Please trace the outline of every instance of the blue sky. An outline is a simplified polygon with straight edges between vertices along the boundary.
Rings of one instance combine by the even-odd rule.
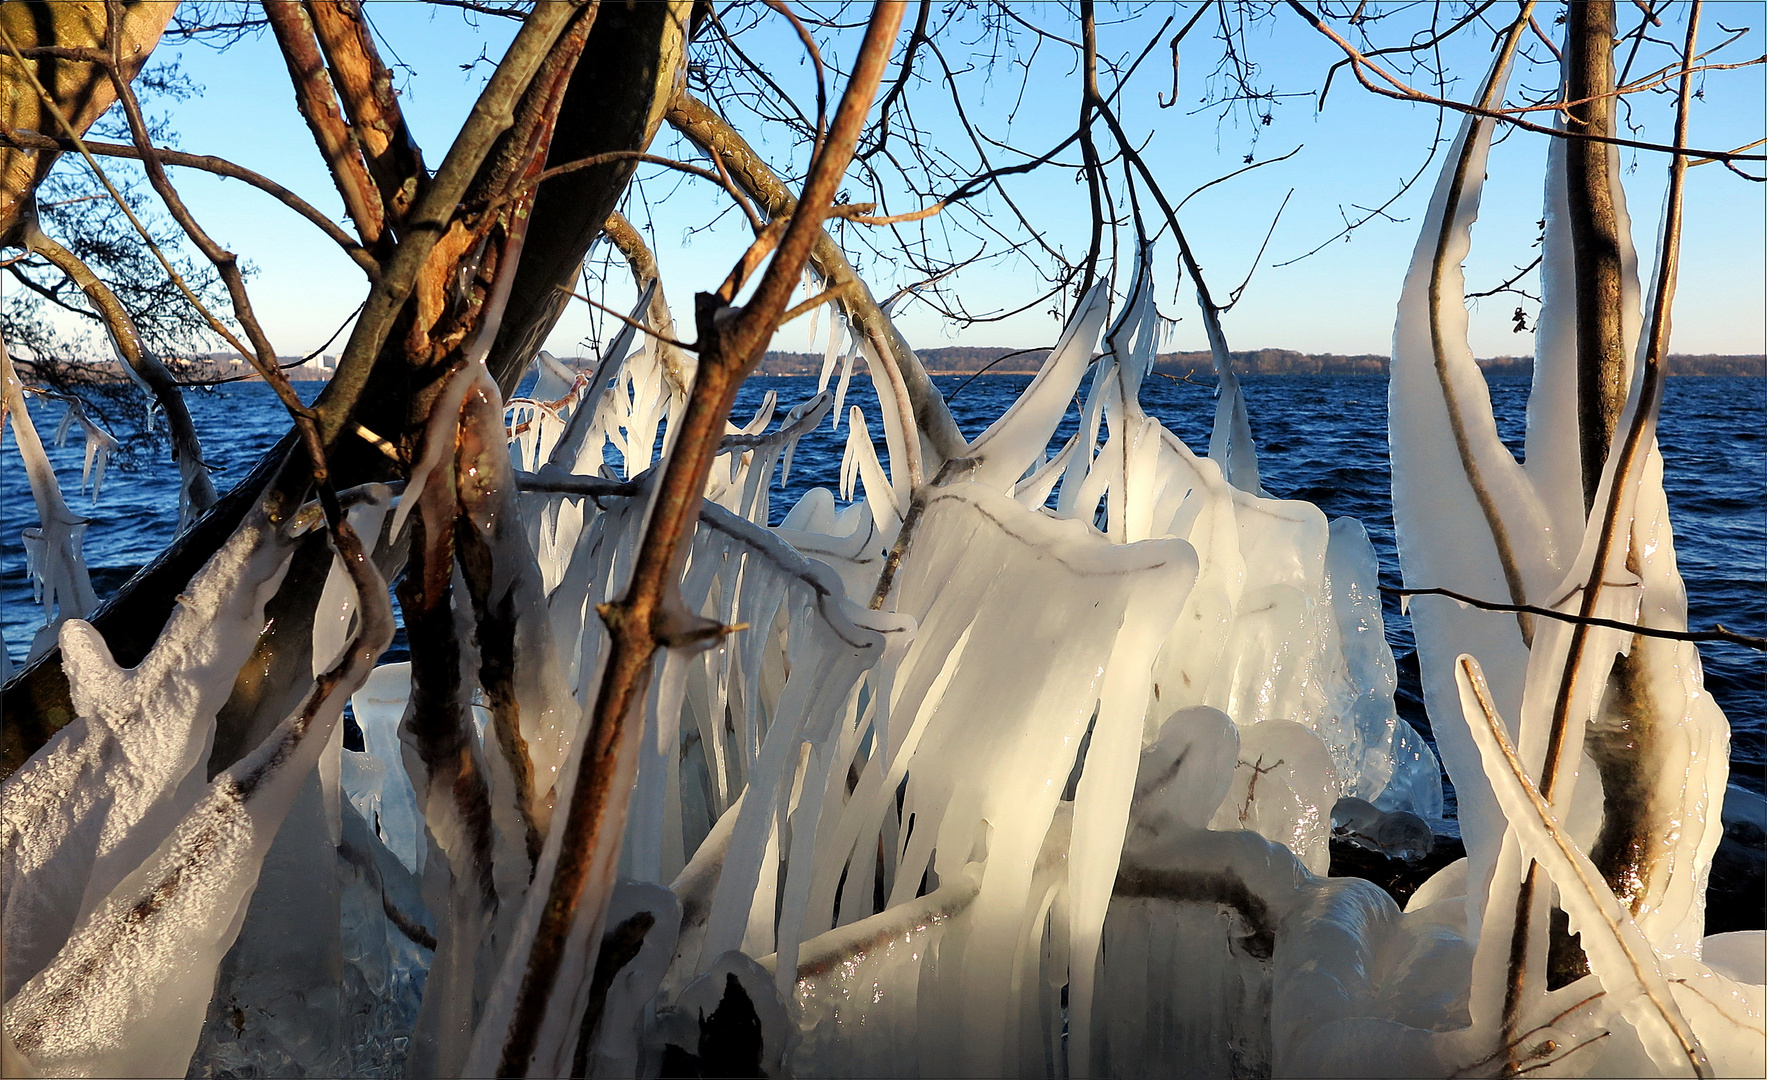
[[[1434,108],[1377,98],[1342,72],[1322,112],[1310,95],[1280,99],[1267,126],[1218,120],[1213,110],[1196,111],[1219,52],[1204,23],[1183,46],[1176,108],[1160,109],[1155,98],[1173,85],[1164,44],[1151,54],[1120,97],[1122,119],[1173,198],[1239,167],[1248,151],[1261,161],[1301,148],[1294,156],[1213,188],[1191,201],[1180,216],[1217,295],[1240,283],[1285,196],[1288,200],[1257,272],[1224,326],[1234,348],[1282,347],[1315,352],[1388,352],[1394,308],[1434,170],[1380,219],[1304,260],[1279,266],[1333,236],[1352,207],[1383,203],[1421,163],[1438,121]],[[253,299],[279,353],[308,352],[327,339],[366,294],[362,276],[322,235],[270,199],[240,184],[181,169],[174,178],[208,230],[254,267]],[[341,218],[339,201],[297,112],[281,58],[267,34],[218,53],[200,44],[171,49],[204,93],[169,108],[185,151],[221,154],[277,179]],[[1709,164],[1692,170],[1674,348],[1684,352],[1763,352],[1764,188]],[[390,56],[411,67],[402,85],[404,108],[429,162],[438,163],[490,67],[463,68],[481,54],[500,56],[514,24],[486,17],[475,28],[456,11],[388,0],[370,0],[369,12]],[[746,227],[733,214],[688,239],[684,231],[717,215],[723,196],[696,181],[647,175],[629,216],[651,225],[672,304],[687,322],[693,291],[714,287],[746,242]],[[1073,129],[1079,87],[1059,46],[1045,46],[1023,90],[1011,65],[972,72],[959,82],[979,127],[996,139],[1040,151]],[[1473,289],[1493,287],[1532,258],[1540,210],[1545,139],[1519,132],[1496,148],[1468,272]],[[1341,53],[1290,13],[1281,10],[1248,41],[1264,81],[1290,93],[1315,90]],[[1692,126],[1696,145],[1730,148],[1763,137],[1763,78],[1759,69],[1711,76]],[[921,305],[908,304],[897,318],[918,348],[955,344],[1027,347],[1052,342],[1057,326],[1047,304],[1006,321],[959,329]],[[1068,252],[1084,251],[1087,197],[1066,172],[1016,181],[1011,193],[1044,238]],[[1038,276],[1009,258],[965,273],[957,284],[971,310],[1017,307],[1042,291]],[[800,49],[780,26],[763,26],[745,45],[806,108],[814,105],[814,81]],[[1627,152],[1625,182],[1647,268],[1664,184],[1664,158]],[[1471,335],[1477,355],[1529,354],[1533,336],[1511,331],[1514,297],[1497,296],[1475,308]],[[1138,51],[1169,13],[1187,19],[1194,3],[1142,7],[1101,30],[1101,51],[1118,57]],[[1181,317],[1174,344],[1182,349],[1204,347],[1188,285],[1172,296],[1171,253],[1162,250],[1162,310]],[[922,122],[940,143],[968,143],[948,117],[938,83],[915,86]],[[575,305],[548,344],[559,355],[576,355],[597,327],[586,306]],[[1669,95],[1640,95],[1635,104],[1647,139],[1667,136]],[[1715,22],[1762,21],[1759,3],[1708,4],[1707,44],[1718,40]],[[1471,42],[1445,58],[1464,77],[1455,96],[1466,98],[1486,59]],[[1024,4],[1018,10],[1041,24],[1076,34],[1055,6]],[[1760,26],[1725,54],[1739,60],[1762,52]],[[788,160],[793,148],[769,141],[765,129],[746,132],[768,155]],[[775,348],[808,348],[806,326],[784,328]],[[880,297],[905,283],[886,270],[867,275]],[[692,157],[665,129],[653,150]],[[617,272],[608,284],[609,302],[624,303],[629,291]],[[946,55],[961,67],[961,34],[952,36]],[[853,38],[828,44],[838,58]]]

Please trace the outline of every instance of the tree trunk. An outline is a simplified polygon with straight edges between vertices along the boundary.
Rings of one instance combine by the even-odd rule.
[[[1593,506],[1607,454],[1627,393],[1627,360],[1623,343],[1621,246],[1614,194],[1614,147],[1591,139],[1571,138],[1567,146],[1568,199],[1577,293],[1578,386],[1583,486],[1586,510]],[[1602,137],[1613,135],[1615,71],[1613,61],[1615,10],[1613,0],[1578,0],[1567,5],[1566,56],[1568,100],[1582,102],[1569,108],[1569,130]]]

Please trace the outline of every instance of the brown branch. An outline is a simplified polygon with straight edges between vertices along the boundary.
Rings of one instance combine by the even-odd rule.
[[[753,273],[758,270],[779,245],[792,219],[787,216],[774,219],[753,240],[716,291],[715,295],[726,304],[732,303]]]
[[[793,128],[789,118],[780,117],[789,129],[807,134],[813,131],[814,127],[793,98],[768,72],[765,67],[758,63],[745,52],[718,15],[712,4],[705,4],[709,23],[715,26],[723,42],[741,62],[748,73],[766,87],[772,95],[771,103],[780,107],[789,106],[796,115],[797,127]]]
[[[522,703],[518,690],[518,671],[540,664],[539,657],[520,653],[518,597],[524,573],[537,577],[538,569],[519,542],[514,546],[528,561],[527,567],[499,565],[499,553],[512,550],[506,541],[520,519],[514,501],[514,483],[501,404],[492,394],[468,392],[461,403],[454,438],[456,514],[454,521],[454,559],[467,592],[473,618],[479,682],[491,719],[488,729],[507,766],[515,791],[515,808],[522,827],[530,876],[539,860],[544,837],[532,758],[522,731]],[[530,727],[537,727],[542,720],[530,717]]]
[[[1547,33],[1542,29],[1536,19],[1531,17],[1529,21],[1530,28],[1538,39],[1542,42],[1551,53],[1556,61],[1562,62],[1562,52]]]
[[[1082,298],[1090,291],[1101,255],[1105,214],[1101,163],[1092,133],[1093,114],[1102,103],[1097,80],[1097,51],[1094,0],[1079,0],[1083,34],[1083,76],[1080,113],[1077,129],[1083,156],[1083,172],[1087,183],[1091,217],[1091,228],[1087,254],[1084,260],[1082,281],[1075,295]]]
[[[458,509],[454,455],[444,453],[417,497],[417,511],[410,516],[410,557],[397,589],[411,650],[411,701],[399,726],[401,740],[411,747],[421,766],[412,779],[420,798],[427,796],[431,825],[454,837],[447,868],[456,883],[453,888],[483,912],[493,911],[498,901],[493,871],[494,838],[487,771],[461,687],[462,649],[456,629],[452,583],[455,559],[454,516]]]
[[[315,406],[322,444],[332,446],[348,429],[349,418],[370,377],[394,323],[415,288],[419,276],[455,214],[461,200],[499,136],[514,123],[514,109],[560,33],[584,5],[582,0],[539,4],[531,12],[475,104],[432,181],[409,216],[404,236],[370,293],[333,376]]]
[[[601,682],[583,736],[586,742],[562,828],[560,856],[542,911],[500,1054],[499,1076],[525,1075],[576,918],[603,919],[629,792],[617,779],[629,774],[652,658],[660,644],[675,647],[714,640],[725,629],[690,615],[679,598],[679,582],[689,537],[732,402],[744,378],[760,359],[813,247],[820,225],[851,156],[903,14],[901,3],[878,3],[822,152],[814,158],[802,201],[749,305],[737,311],[702,293],[697,308],[702,355],[696,381],[657,489],[628,588],[619,600],[600,609],[610,636]],[[599,946],[601,926],[589,925],[588,940]]]
[[[379,265],[373,255],[325,214],[279,183],[249,169],[217,156],[192,154],[157,146],[153,148],[164,165],[191,168],[242,181],[270,195],[325,232],[372,279],[379,274]],[[47,136],[29,132],[0,130],[0,144],[29,149],[79,150],[72,138]],[[84,140],[83,149],[95,156],[141,160],[141,151],[134,146]]]
[[[329,68],[332,83],[350,122],[352,135],[379,192],[385,218],[396,232],[411,209],[428,179],[420,153],[408,129],[392,85],[392,75],[381,60],[358,0],[306,0],[305,7]]]
[[[1194,283],[1206,322],[1218,323],[1218,315],[1224,309],[1215,303],[1203,277],[1199,263],[1179,223],[1175,207],[1170,203],[1146,162],[1135,148],[1109,105],[1102,102],[1099,107],[1100,114],[1111,130],[1124,157],[1133,165],[1159,206],[1179,246],[1181,258]]]
[[[1607,566],[1617,545],[1627,543],[1632,519],[1622,514],[1624,486],[1632,478],[1638,459],[1650,449],[1646,444],[1659,407],[1668,351],[1670,310],[1676,287],[1687,156],[1678,154],[1671,158],[1661,237],[1661,257],[1654,291],[1646,314],[1645,347],[1638,399],[1618,450],[1606,507],[1599,508],[1601,523],[1589,581],[1585,584],[1579,615],[1584,620],[1592,618],[1599,599]],[[1554,712],[1547,756],[1542,768],[1540,788],[1549,800],[1553,798],[1578,668],[1587,642],[1587,626],[1575,627]],[[1692,95],[1691,73],[1681,79],[1675,131],[1676,144],[1685,146]],[[1696,0],[1689,17],[1686,55],[1692,55],[1702,3]]]
[[[884,217],[856,216],[849,219],[864,224],[885,225],[922,220],[938,213],[960,201],[972,197],[992,184],[1001,177],[1029,172],[1051,161],[1060,152],[1080,139],[1080,134],[1076,130],[1047,152],[1015,165],[986,169],[970,177],[951,192],[919,210]]]
[[[384,254],[385,217],[378,191],[356,146],[329,77],[310,17],[298,0],[263,0],[263,7],[286,64],[294,88],[297,105],[323,157],[348,213],[365,245]]]
[[[1279,206],[1246,274],[1240,285],[1230,291],[1228,302],[1222,309],[1223,312],[1230,310],[1236,305],[1248,286],[1265,252],[1282,213],[1295,191],[1292,187]]]
[[[22,49],[21,55],[27,59],[54,59],[86,64],[102,64],[107,56],[101,48],[86,46],[57,46],[49,45]]]
[[[1575,139],[1566,144],[1567,203],[1574,266],[1579,440],[1585,513],[1592,511],[1606,458],[1627,394],[1627,358],[1621,316],[1623,306],[1620,226],[1615,211],[1613,165],[1607,145]],[[1613,45],[1615,13],[1613,0],[1582,0],[1566,10],[1566,93],[1577,101],[1566,112],[1566,126],[1590,135],[1610,135],[1614,128],[1614,89]]]
[[[1179,46],[1183,39],[1209,9],[1216,0],[1204,0],[1183,27],[1174,35],[1169,44],[1172,55],[1173,80],[1171,97],[1168,102],[1163,94],[1156,96],[1156,102],[1162,110],[1173,107],[1178,102],[1179,56]]]
[[[1177,203],[1173,210],[1181,210],[1188,201],[1209,188],[1233,179],[1243,174],[1263,167],[1290,159],[1305,146],[1301,144],[1294,149],[1285,154],[1272,158],[1260,160],[1243,166],[1229,173],[1206,182],[1198,186]]]
[[[1656,283],[1646,314],[1644,355],[1630,421],[1619,442],[1615,460],[1610,463],[1606,506],[1591,506],[1590,525],[1600,522],[1588,580],[1583,584],[1578,623],[1572,628],[1552,712],[1538,788],[1547,802],[1557,801],[1572,724],[1585,723],[1572,717],[1571,708],[1590,646],[1589,632],[1612,558],[1630,543],[1634,519],[1626,511],[1626,489],[1640,482],[1639,473],[1660,404],[1669,342],[1669,314],[1676,288],[1687,156],[1678,153],[1670,159]],[[1510,961],[1512,973],[1522,970],[1529,915],[1541,876],[1540,864],[1530,861],[1518,895],[1515,940]],[[1686,147],[1692,92],[1692,72],[1685,69],[1680,82],[1674,138],[1676,147]],[[1505,994],[1503,1023],[1506,1034],[1518,1026],[1522,1007],[1520,978],[1513,973]],[[1691,69],[1702,4],[1694,0],[1688,19],[1684,63]],[[1587,962],[1567,939],[1560,944],[1549,939],[1549,950],[1561,953],[1564,965],[1587,971]],[[1597,38],[1584,47],[1599,46],[1596,62],[1612,70],[1612,45]],[[1597,751],[1596,760],[1604,781],[1613,776],[1612,765]],[[1571,65],[1578,65],[1579,37],[1573,35],[1567,48]],[[1595,854],[1599,858],[1610,839],[1605,821]],[[1579,401],[1580,422],[1588,423],[1591,418],[1581,413],[1584,403]],[[1625,678],[1622,670],[1614,672],[1623,687]],[[1635,732],[1633,738],[1647,737],[1647,732]],[[1569,181],[1574,189],[1579,180],[1573,175]]]

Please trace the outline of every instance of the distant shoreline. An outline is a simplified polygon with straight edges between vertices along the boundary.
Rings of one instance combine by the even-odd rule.
[[[1269,349],[1230,353],[1236,375],[1333,375],[1386,377],[1390,359],[1382,355],[1307,354],[1289,350]],[[1035,375],[1048,350],[1021,351],[1002,348],[946,347],[916,352],[929,376],[1002,375]],[[1671,376],[1767,377],[1767,355],[1671,354],[1667,368]],[[1154,372],[1174,378],[1213,382],[1212,362],[1208,352],[1162,353],[1155,361]],[[755,373],[763,375],[819,375],[825,357],[814,353],[768,352]],[[1531,375],[1533,357],[1504,357],[1481,358],[1475,361],[1487,375]]]
[[[1329,375],[1334,376],[1387,377],[1390,359],[1380,355],[1307,354],[1288,350],[1270,349],[1230,353],[1235,374],[1249,376]],[[917,352],[929,376],[1035,376],[1048,350],[1014,350],[1003,348],[945,347]],[[1671,354],[1668,366],[1670,376],[1767,378],[1767,355]],[[261,381],[243,359],[225,352],[190,359],[168,358],[167,364],[181,380]],[[1213,385],[1214,377],[1209,353],[1199,352],[1164,353],[1156,358],[1154,373],[1171,379]],[[754,374],[765,376],[818,376],[825,358],[819,354],[769,351]],[[280,357],[291,382],[328,381],[335,369],[336,357]],[[1494,357],[1475,360],[1486,375],[1531,376],[1532,357]],[[127,375],[113,360],[82,366],[89,377],[101,382],[125,382]],[[593,358],[559,358],[567,367],[588,368]]]

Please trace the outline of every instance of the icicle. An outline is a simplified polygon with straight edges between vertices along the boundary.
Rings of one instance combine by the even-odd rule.
[[[831,310],[827,341],[818,377],[817,392],[826,392],[837,361],[841,355],[847,327],[845,313],[837,306],[832,306]],[[834,423],[838,424],[838,409]]]
[[[807,340],[811,348],[815,346],[817,334],[819,316],[824,307],[829,307],[833,305],[818,305],[810,311],[810,320],[808,325]],[[808,299],[812,296],[819,280],[813,271],[807,267],[803,276],[802,282],[804,293],[804,299]]]
[[[78,422],[84,437],[84,461],[81,485],[82,492],[90,485],[92,501],[95,505],[99,498],[108,460],[121,444],[112,435],[88,417],[81,403],[76,399],[69,398],[65,401],[67,409],[53,439],[57,447],[63,446],[72,425]]]
[[[1211,362],[1218,380],[1216,413],[1210,439],[1208,456],[1219,463],[1229,482],[1241,490],[1261,495],[1258,462],[1243,395],[1219,319],[1219,312],[1205,298],[1199,288],[1198,300],[1211,350]]]
[[[856,340],[841,357],[840,375],[837,383],[833,413],[832,430],[838,430],[840,420],[843,414],[843,408],[855,360],[861,350]],[[825,388],[819,385],[819,390]]]
[[[609,385],[620,372],[636,332],[634,325],[647,310],[656,285],[654,279],[641,293],[631,312],[630,321],[623,324],[598,360],[563,432],[554,446],[548,461],[551,465],[581,473],[593,472],[584,467],[589,455],[601,451],[600,440],[591,437],[591,431],[609,392]]]
[[[896,502],[893,491],[878,459],[864,415],[857,405],[850,409],[848,440],[842,466],[842,497],[849,500],[853,497],[855,477],[861,482],[876,530],[881,533],[891,533],[906,514],[906,507]]]
[[[1412,588],[1442,587],[1482,598],[1515,603],[1541,602],[1560,579],[1560,542],[1540,498],[1498,436],[1486,386],[1467,345],[1461,262],[1470,247],[1470,233],[1477,211],[1493,125],[1469,115],[1450,150],[1425,220],[1399,306],[1390,385],[1395,528],[1405,583]],[[1514,615],[1461,609],[1437,597],[1420,597],[1411,605],[1427,706],[1434,714],[1455,703],[1453,655],[1472,652],[1486,665],[1501,714],[1519,717],[1530,635]],[[1455,725],[1440,725],[1438,746],[1458,794],[1460,823],[1472,863],[1469,909],[1475,921],[1503,825],[1472,743]],[[1501,86],[1507,72],[1494,70],[1488,81]]]
[[[984,459],[973,474],[973,481],[1004,491],[1022,474],[1029,463],[1045,450],[1087,367],[1091,365],[1092,353],[1109,308],[1108,281],[1100,280],[1080,305],[1036,378],[1009,410],[970,445],[971,455]]]
[[[595,1028],[593,1049],[578,1043],[568,1068],[559,1068],[557,1075],[617,1078],[645,1075],[641,1067],[648,1008],[674,951],[681,922],[681,906],[674,893],[659,886],[622,882],[613,893],[606,918],[609,938],[628,939],[648,924],[635,955],[615,973],[607,989],[599,1024]],[[573,1001],[572,1016],[585,1011],[590,1003],[586,1000],[579,1009]],[[591,989],[585,984],[580,992],[586,999]]]
[[[24,463],[39,518],[39,527],[24,530],[24,543],[35,596],[44,607],[45,624],[33,641],[29,656],[33,660],[51,648],[62,625],[69,619],[83,618],[98,605],[80,549],[85,520],[69,511],[28,411],[22,388],[4,344],[0,339],[0,395],[6,412],[11,416],[15,441]]]
[[[315,611],[311,670],[316,679],[334,664],[348,646],[355,609],[354,589],[342,556],[335,553]],[[370,485],[364,492],[366,498],[348,510],[347,520],[362,542],[364,553],[372,556],[381,534],[381,525],[390,506],[391,491],[383,485]]]
[[[365,753],[378,761],[385,771],[380,793],[378,813],[373,820],[380,839],[412,875],[421,875],[427,850],[424,822],[417,809],[416,796],[406,771],[397,729],[410,696],[410,666],[409,662],[378,666],[363,686],[351,697],[352,711],[364,735]]]
[[[1125,835],[1138,772],[1151,666],[1162,642],[1162,618],[1181,605],[1197,578],[1196,553],[1171,542],[1149,541],[1150,545],[1170,546],[1170,564],[1143,576],[1125,608],[1121,629],[1104,669],[1100,700],[1075,797],[1072,842],[1069,854],[1069,933],[1073,951],[1069,1000],[1070,1016],[1069,1065],[1072,1075],[1085,1075],[1089,1059],[1095,964]]]

